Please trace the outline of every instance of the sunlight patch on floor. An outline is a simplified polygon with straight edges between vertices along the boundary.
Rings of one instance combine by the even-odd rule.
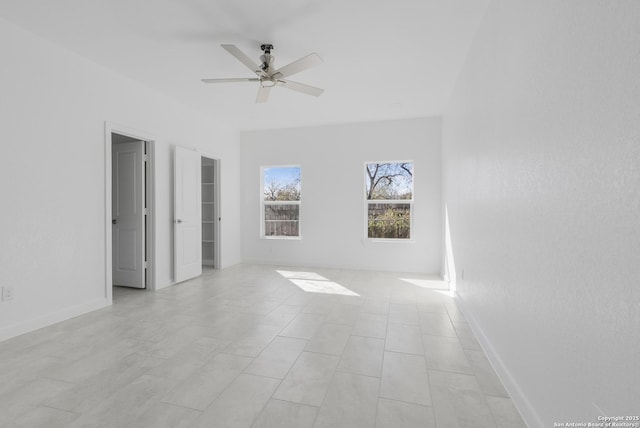
[[[278,270],[277,272],[284,277],[288,279],[302,279],[309,280],[328,281],[328,279],[314,272],[290,271]]]
[[[285,271],[278,270],[277,272],[281,275],[286,278],[305,292],[353,296],[358,296],[360,295],[335,282],[331,281],[324,277],[314,272],[307,272]]]

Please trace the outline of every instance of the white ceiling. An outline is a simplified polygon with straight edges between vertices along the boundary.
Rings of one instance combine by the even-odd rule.
[[[209,115],[235,124],[242,129],[274,128],[438,115],[442,113],[468,49],[489,0],[103,0],[1,0],[0,17],[172,97]],[[324,88],[324,93],[318,98],[275,87],[267,104],[254,104],[258,83],[202,84],[200,78],[235,77],[254,77],[248,69],[220,47],[221,43],[235,44],[258,63],[259,45],[265,42],[273,44],[277,68],[314,51],[323,58],[324,64],[293,76],[293,80]]]

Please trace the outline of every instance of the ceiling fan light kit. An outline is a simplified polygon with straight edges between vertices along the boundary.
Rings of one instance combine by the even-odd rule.
[[[286,80],[287,77],[308,69],[323,62],[321,58],[315,53],[312,53],[278,69],[273,68],[274,58],[271,54],[271,50],[274,49],[272,44],[262,44],[260,49],[264,52],[260,57],[261,64],[257,64],[236,46],[231,44],[222,44],[221,47],[223,48],[255,73],[258,77],[244,78],[224,78],[202,79],[204,83],[254,82],[259,82],[258,94],[256,99],[256,103],[262,103],[268,100],[271,88],[275,86],[281,86],[298,92],[317,97],[323,93],[323,89],[297,82]]]

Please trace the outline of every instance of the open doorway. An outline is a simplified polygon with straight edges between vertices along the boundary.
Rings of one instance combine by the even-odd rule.
[[[201,188],[202,218],[202,262],[203,270],[208,269],[219,269],[219,222],[220,221],[218,197],[219,191],[219,161],[202,155],[201,160]]]
[[[114,287],[126,287],[130,290],[138,289],[143,290],[155,289],[153,264],[154,256],[154,207],[153,141],[140,135],[107,125],[105,137],[106,215],[105,233],[106,249],[105,295],[110,304],[113,300]]]

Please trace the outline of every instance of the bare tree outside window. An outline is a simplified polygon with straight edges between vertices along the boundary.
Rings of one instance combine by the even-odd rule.
[[[413,162],[385,162],[383,163],[367,163],[365,167],[365,195],[367,202],[368,238],[375,239],[411,239],[411,218],[413,198]]]
[[[301,167],[293,167],[266,167],[262,169],[263,195],[262,201],[263,209],[263,237],[300,237],[299,217],[301,194]]]

